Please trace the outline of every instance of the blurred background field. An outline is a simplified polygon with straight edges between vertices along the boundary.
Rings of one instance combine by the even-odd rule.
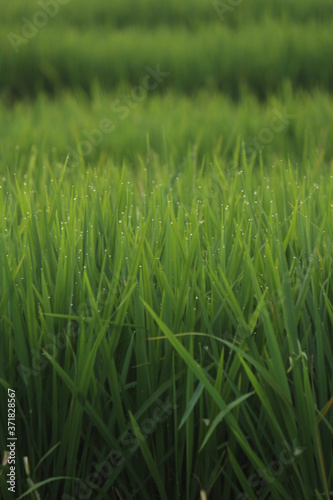
[[[12,160],[14,155],[23,159],[29,157],[32,145],[39,150],[41,159],[46,155],[54,161],[64,162],[67,153],[78,152],[77,144],[92,137],[90,147],[85,147],[84,162],[96,163],[103,152],[118,161],[126,160],[134,166],[139,156],[146,157],[148,135],[151,152],[164,164],[169,164],[172,157],[177,164],[195,147],[198,157],[210,160],[215,157],[224,158],[229,165],[238,137],[243,139],[245,146],[251,147],[258,159],[260,151],[266,160],[273,163],[287,157],[297,163],[310,161],[315,165],[323,163],[329,164],[333,153],[333,108],[329,94],[316,91],[312,96],[302,93],[293,94],[288,87],[279,98],[272,96],[265,103],[259,102],[249,94],[245,94],[237,103],[222,94],[203,91],[192,97],[171,92],[149,96],[144,102],[129,101],[136,109],[131,109],[125,100],[117,105],[122,113],[111,111],[120,94],[108,94],[95,87],[90,98],[83,92],[64,92],[51,100],[43,94],[32,101],[19,101],[11,108],[1,105],[2,121],[0,127],[2,137],[7,139],[1,142],[0,150],[3,157]],[[103,119],[108,119],[113,128],[110,132],[102,133],[100,139],[93,131],[98,130]],[[270,123],[274,118],[279,129],[278,134],[270,129]],[[275,115],[274,111],[286,116],[284,122]]]
[[[331,499],[333,476],[333,338],[333,195],[333,4],[331,0],[181,0],[14,0],[0,4],[0,389],[15,388],[17,409],[17,498],[50,500],[184,498],[216,500]],[[0,499],[13,499],[6,486],[6,401],[0,403]],[[29,457],[30,471],[23,466],[22,456]]]
[[[114,132],[92,149],[86,161],[96,161],[103,150],[116,159],[134,159],[146,149],[146,133],[150,136],[151,148],[166,162],[165,151],[172,149],[178,161],[195,144],[200,155],[220,154],[227,157],[235,145],[238,133],[244,141],[256,136],[261,129],[267,127],[274,108],[296,116],[281,132],[275,133],[269,147],[254,148],[270,161],[283,154],[297,161],[310,159],[330,163],[332,156],[332,97],[333,67],[331,63],[333,52],[333,7],[330,1],[272,1],[208,2],[204,0],[159,2],[153,0],[83,2],[72,0],[62,4],[54,2],[42,9],[43,3],[17,1],[1,5],[0,48],[1,144],[4,157],[16,146],[28,156],[32,142],[42,153],[51,149],[60,161],[83,139],[82,131],[97,128],[100,118],[107,118],[116,125]],[[136,98],[136,90],[147,73],[146,66],[168,73],[155,88]],[[122,106],[127,108],[126,121],[118,110]]]

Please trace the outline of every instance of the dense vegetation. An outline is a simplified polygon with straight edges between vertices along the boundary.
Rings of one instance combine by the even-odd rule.
[[[327,63],[333,54],[332,25],[323,25],[319,31],[316,23],[300,24],[282,23],[275,21],[264,21],[259,30],[257,25],[250,24],[238,30],[222,26],[218,23],[211,26],[202,26],[192,33],[182,26],[175,32],[164,27],[158,27],[148,31],[134,26],[121,30],[115,30],[104,28],[97,31],[92,28],[80,29],[71,26],[59,36],[59,28],[50,26],[38,29],[32,39],[22,37],[25,41],[8,40],[7,36],[2,36],[1,53],[2,89],[11,91],[11,95],[18,97],[27,94],[34,95],[41,90],[53,93],[64,87],[80,87],[89,92],[92,81],[97,78],[105,88],[111,89],[124,82],[135,86],[140,84],[146,73],[146,67],[159,65],[162,71],[169,73],[170,77],[164,83],[163,88],[171,87],[177,91],[192,93],[205,86],[212,89],[216,89],[237,98],[244,87],[252,91],[261,99],[278,90],[284,80],[291,79],[295,86],[310,90],[317,86],[330,89],[333,75],[333,66]],[[16,67],[20,68],[20,79],[16,73]]]
[[[268,165],[280,160],[290,158],[294,164],[306,164],[309,160],[313,166],[329,164],[333,154],[333,102],[331,94],[316,92],[311,95],[293,92],[287,84],[279,97],[273,96],[264,103],[259,103],[254,96],[246,94],[237,102],[231,102],[226,96],[202,91],[192,98],[170,92],[162,96],[153,90],[142,102],[136,101],[131,96],[132,88],[125,88],[107,95],[96,84],[91,100],[82,92],[70,93],[65,91],[55,100],[42,95],[32,102],[28,101],[18,102],[14,107],[0,106],[1,117],[0,134],[7,139],[0,144],[0,151],[6,163],[10,162],[16,170],[18,162],[28,161],[32,146],[39,151],[38,161],[42,162],[43,157],[64,163],[67,153],[71,154],[69,165],[77,163],[78,145],[85,140],[91,144],[83,147],[83,160],[87,163],[98,161],[102,154],[106,154],[121,163],[125,159],[131,165],[136,165],[138,156],[145,158],[147,153],[147,135],[150,143],[150,153],[164,165],[168,165],[170,173],[178,169],[190,150],[195,149],[199,162],[204,157],[212,161],[214,156],[231,163],[239,138],[243,141],[249,158],[256,153],[257,161],[260,151]],[[106,132],[101,132],[100,123],[105,119],[112,122]]]
[[[200,492],[212,499],[329,499],[333,494],[333,270],[332,55],[333,6],[331,1],[233,1],[228,2],[139,0],[135,2],[78,0],[41,2],[19,0],[0,5],[0,51],[0,389],[0,497],[42,499],[199,499]],[[16,493],[8,492],[7,388],[16,392]]]

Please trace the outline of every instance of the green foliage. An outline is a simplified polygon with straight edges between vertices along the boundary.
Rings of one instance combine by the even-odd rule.
[[[310,0],[273,0],[266,2],[259,0],[254,0],[250,3],[245,0],[232,0],[207,2],[206,0],[184,0],[180,3],[176,0],[140,0],[125,2],[118,0],[111,2],[107,0],[99,0],[97,4],[87,0],[65,0],[62,5],[58,3],[59,8],[55,18],[49,20],[60,27],[68,25],[81,29],[89,27],[97,27],[120,28],[133,25],[149,28],[162,25],[172,27],[182,25],[190,29],[194,29],[203,24],[215,23],[221,20],[221,12],[224,8],[225,14],[223,20],[224,24],[235,27],[240,27],[249,23],[259,23],[268,18],[274,18],[283,21],[289,21],[301,23],[312,21],[324,23],[332,19],[333,9],[331,0],[320,0],[314,3]],[[24,16],[31,20],[36,12],[41,10],[41,3],[45,5],[48,1],[32,0],[28,3],[23,0],[1,4],[1,17],[7,25],[19,25],[22,17]]]
[[[333,156],[333,105],[332,98],[328,93],[294,94],[286,84],[280,96],[271,96],[264,105],[246,92],[238,102],[232,102],[225,95],[202,92],[191,98],[171,92],[163,96],[156,94],[153,89],[141,103],[126,99],[132,95],[132,88],[125,87],[112,94],[106,94],[96,85],[91,99],[80,93],[73,95],[66,91],[54,101],[41,94],[34,102],[19,101],[11,108],[0,105],[2,120],[0,124],[0,134],[7,138],[0,145],[0,154],[3,164],[19,165],[29,161],[32,145],[38,169],[46,157],[52,162],[65,162],[66,154],[70,154],[69,165],[79,169],[80,153],[85,163],[95,163],[106,156],[119,164],[125,159],[135,168],[139,157],[145,158],[147,153],[147,133],[149,137],[150,155],[174,171],[181,167],[191,149],[193,159],[199,162],[205,157],[212,161],[215,156],[226,161],[229,169],[233,161],[233,155],[239,136],[243,137],[248,162],[254,154],[258,165],[260,151],[266,164],[270,165],[289,157],[294,164],[310,161],[315,168],[323,163],[329,164]],[[110,121],[110,127],[103,133],[100,124],[105,119]]]
[[[218,24],[201,26],[193,33],[181,27],[175,31],[159,28],[144,31],[135,26],[116,31],[87,29],[77,33],[68,27],[59,38],[59,30],[55,27],[40,28],[34,37],[19,45],[14,40],[11,44],[7,36],[8,31],[1,30],[0,91],[9,93],[12,98],[28,95],[34,96],[42,90],[55,94],[63,88],[81,88],[90,93],[92,82],[97,79],[107,90],[113,89],[125,81],[134,86],[140,86],[148,65],[169,73],[168,77],[158,90],[162,91],[171,87],[181,92],[192,93],[205,87],[222,91],[236,99],[245,87],[262,99],[271,93],[279,90],[284,80],[290,79],[294,88],[312,89],[318,87],[332,89],[333,67],[327,63],[332,56],[333,44],[331,33],[333,22],[321,26],[319,31],[317,23],[301,24],[284,24],[271,19],[261,25],[251,24],[244,26],[240,32]],[[18,67],[20,78],[16,78]]]
[[[47,164],[37,175],[33,159],[27,167],[6,175],[1,181],[1,348],[0,379],[3,391],[7,387],[17,388],[17,434],[20,438],[17,460],[19,493],[28,492],[22,458],[27,455],[31,468],[30,491],[36,488],[42,498],[60,498],[61,494],[116,498],[117,492],[127,498],[182,497],[186,490],[189,498],[198,498],[197,475],[206,491],[218,476],[212,490],[213,498],[228,498],[244,491],[252,498],[263,488],[276,498],[293,498],[296,492],[309,499],[317,490],[326,498],[332,479],[332,333],[333,317],[332,244],[332,174],[325,168],[299,170],[281,162],[266,172],[247,164],[243,151],[242,166],[227,173],[220,162],[195,164],[191,156],[173,182],[157,162],[139,164],[135,170],[125,165],[122,170],[110,162],[78,169]],[[5,405],[1,406],[1,421],[5,422]],[[0,449],[5,450],[5,440],[1,435]]]
[[[0,51],[0,415],[0,498],[13,498],[8,490],[7,389],[16,390],[16,497],[47,500],[152,498],[173,499],[329,499],[333,494],[333,317],[332,80],[332,0],[293,0],[159,1],[19,0],[1,3]]]

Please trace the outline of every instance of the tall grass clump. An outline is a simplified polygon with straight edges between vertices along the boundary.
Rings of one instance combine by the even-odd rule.
[[[190,155],[180,166],[170,158],[171,171],[149,154],[132,168],[102,161],[94,168],[84,163],[78,168],[36,160],[36,155],[14,172],[3,174],[0,184],[0,378],[1,392],[10,387],[16,390],[17,498],[67,499],[72,498],[198,498],[200,489],[212,498],[331,498],[333,477],[333,355],[332,351],[333,311],[332,250],[332,167],[294,166],[284,160],[273,165],[249,163],[238,147],[234,154],[234,169],[217,160],[199,163]],[[9,466],[3,463],[0,474],[0,491],[3,498],[10,498],[5,481]],[[0,406],[1,428],[6,430],[6,407]],[[0,453],[6,452],[6,432],[0,434]],[[28,457],[30,471],[24,468],[23,457]]]

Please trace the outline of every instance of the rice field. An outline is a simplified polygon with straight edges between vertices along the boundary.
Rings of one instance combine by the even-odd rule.
[[[333,493],[333,285],[332,38],[333,9],[330,1],[212,2],[101,1],[55,0],[28,3],[19,0],[0,6],[0,263],[0,498],[55,500],[111,499],[266,500],[330,499]]]

